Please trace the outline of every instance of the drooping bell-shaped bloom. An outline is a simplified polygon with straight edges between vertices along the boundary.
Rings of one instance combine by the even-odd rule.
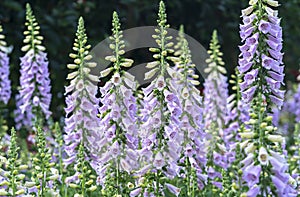
[[[32,120],[34,117],[32,113],[31,106],[29,108],[31,109],[27,111],[26,110],[23,114],[20,108],[23,104],[23,100],[21,99],[19,94],[17,94],[15,98],[16,102],[16,109],[14,111],[14,116],[15,126],[17,130],[21,129],[22,127],[26,128],[30,128],[32,125]]]
[[[41,45],[43,38],[42,36],[39,36],[39,30],[40,28],[32,12],[31,8],[28,3],[26,6],[26,25],[28,30],[24,31],[25,38],[24,40],[25,46],[22,47],[22,51],[27,53],[21,58],[20,83],[21,88],[20,91],[20,97],[22,100],[22,105],[19,107],[22,113],[34,114],[34,119],[40,119],[48,118],[51,114],[49,109],[51,101],[51,87],[48,66],[47,54],[45,52],[45,47]]]
[[[9,68],[9,60],[8,53],[10,52],[10,48],[6,46],[5,37],[2,33],[3,30],[1,24],[0,26],[0,103],[2,102],[5,104],[7,104],[10,98],[11,94],[11,82],[9,78],[10,71]]]

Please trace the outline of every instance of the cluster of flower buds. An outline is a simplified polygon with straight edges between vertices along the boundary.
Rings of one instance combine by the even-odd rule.
[[[47,148],[45,136],[44,132],[39,126],[37,129],[37,136],[36,142],[37,148],[37,152],[34,156],[32,160],[32,165],[31,180],[26,182],[25,185],[28,189],[28,193],[30,194],[34,194],[38,196],[43,196],[51,194],[54,196],[58,196],[59,192],[57,186],[57,182],[60,178],[59,172],[55,167],[55,163],[51,161],[52,159],[52,154],[51,149]]]
[[[9,149],[7,156],[7,159],[6,157],[0,156],[0,164],[2,167],[0,174],[0,181],[1,179],[0,185],[1,189],[0,190],[0,196],[22,196],[24,195],[26,191],[24,185],[24,181],[25,177],[24,170],[27,170],[28,166],[26,165],[22,165],[19,159],[19,155],[18,152],[20,149],[17,145],[17,139],[16,132],[14,128],[12,128],[11,131],[11,137]]]

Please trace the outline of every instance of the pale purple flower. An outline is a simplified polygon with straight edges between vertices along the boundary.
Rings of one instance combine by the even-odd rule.
[[[2,102],[5,104],[7,104],[10,98],[11,94],[11,82],[9,78],[10,71],[9,70],[9,59],[8,55],[0,50],[0,102]]]
[[[43,113],[46,119],[52,114],[49,109],[51,101],[51,88],[49,75],[48,66],[47,54],[41,51],[35,53],[33,50],[29,50],[24,57],[20,58],[21,60],[21,69],[20,84],[21,88],[20,92],[20,96],[22,99],[23,104],[20,107],[22,113],[33,113],[33,108],[39,108]]]
[[[255,184],[259,183],[259,179],[261,171],[261,167],[260,165],[256,166],[255,167],[252,163],[252,165],[246,167],[243,174],[243,180],[246,181],[248,186],[251,187]]]
[[[21,127],[30,128],[32,125],[32,120],[34,117],[32,113],[32,110],[25,111],[24,113],[21,112],[20,107],[23,103],[23,101],[19,94],[17,94],[15,98],[16,100],[16,109],[14,111],[14,116],[15,126],[18,131]],[[31,106],[28,107],[31,108]]]
[[[243,94],[243,98],[246,103],[250,103],[258,90],[252,88],[258,86],[258,77],[259,73],[267,73],[264,78],[260,79],[266,81],[269,85],[259,88],[265,96],[271,99],[266,102],[273,103],[280,108],[283,104],[284,91],[280,90],[283,83],[284,74],[283,73],[284,68],[282,65],[283,53],[281,52],[282,46],[282,29],[280,26],[280,20],[277,16],[270,14],[271,8],[268,8],[268,18],[263,18],[265,19],[258,18],[256,14],[246,15],[250,13],[242,15],[244,25],[241,25],[241,36],[243,44],[240,48],[241,53],[238,68],[240,72],[245,74],[243,83],[241,83],[241,90]],[[258,42],[266,42],[266,49],[262,52],[257,50]],[[256,69],[258,73],[254,75],[250,73],[252,69]],[[250,34],[246,31],[251,28],[253,28]],[[260,66],[258,67],[252,68],[254,64]],[[248,86],[253,83],[253,86]],[[245,25],[247,29],[244,28]]]
[[[247,193],[247,197],[256,197],[260,192],[260,187],[256,185],[255,185],[251,187]]]
[[[176,197],[179,196],[181,189],[171,184],[167,183],[165,185],[171,193],[175,195]]]

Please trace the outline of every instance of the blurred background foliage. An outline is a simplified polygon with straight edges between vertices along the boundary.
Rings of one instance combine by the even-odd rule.
[[[78,17],[83,16],[85,20],[90,44],[94,46],[105,38],[110,34],[111,24],[111,15],[114,10],[118,11],[122,24],[123,29],[131,28],[139,26],[156,25],[157,12],[158,8],[158,0],[77,0],[0,0],[0,20],[3,26],[9,45],[13,45],[14,49],[11,55],[11,77],[14,87],[13,91],[16,95],[19,76],[19,57],[24,55],[20,50],[22,45],[25,15],[25,5],[28,1],[31,4],[37,19],[41,27],[41,33],[44,37],[44,44],[47,49],[52,82],[52,90],[53,96],[52,109],[55,120],[63,115],[64,100],[63,96],[65,80],[67,73],[66,64],[71,61],[68,55],[71,51],[77,24]],[[179,28],[179,24],[184,24],[186,33],[193,37],[207,48],[213,29],[217,29],[219,34],[225,61],[230,74],[236,66],[239,52],[238,47],[240,43],[239,35],[240,11],[247,6],[249,0],[164,0],[167,6],[168,20],[172,28]],[[280,14],[284,31],[284,46],[286,70],[286,79],[290,81],[295,81],[295,77],[298,73],[300,53],[300,0],[289,0],[287,1],[281,1]],[[14,107],[14,99],[11,99],[9,106],[12,110]]]

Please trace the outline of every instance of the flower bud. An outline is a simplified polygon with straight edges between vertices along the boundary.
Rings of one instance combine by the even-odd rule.
[[[24,174],[20,174],[15,177],[19,180],[23,180],[25,177],[25,175]]]
[[[278,7],[279,5],[278,1],[274,0],[266,0],[266,3],[273,7]]]
[[[74,188],[78,188],[79,186],[77,184],[71,183],[70,182],[69,187]]]
[[[35,182],[26,182],[25,185],[25,187],[31,188],[31,187],[35,186]]]
[[[285,140],[284,139],[282,136],[278,135],[268,135],[267,138],[269,140],[272,142],[277,142],[281,143]]]
[[[98,187],[94,185],[89,188],[87,189],[90,191],[95,191],[97,188]]]
[[[3,189],[0,189],[0,196],[8,196],[10,194],[4,190],[6,189],[1,188]]]
[[[17,191],[16,194],[16,195],[20,195],[25,193],[25,190],[23,189],[21,189]]]

